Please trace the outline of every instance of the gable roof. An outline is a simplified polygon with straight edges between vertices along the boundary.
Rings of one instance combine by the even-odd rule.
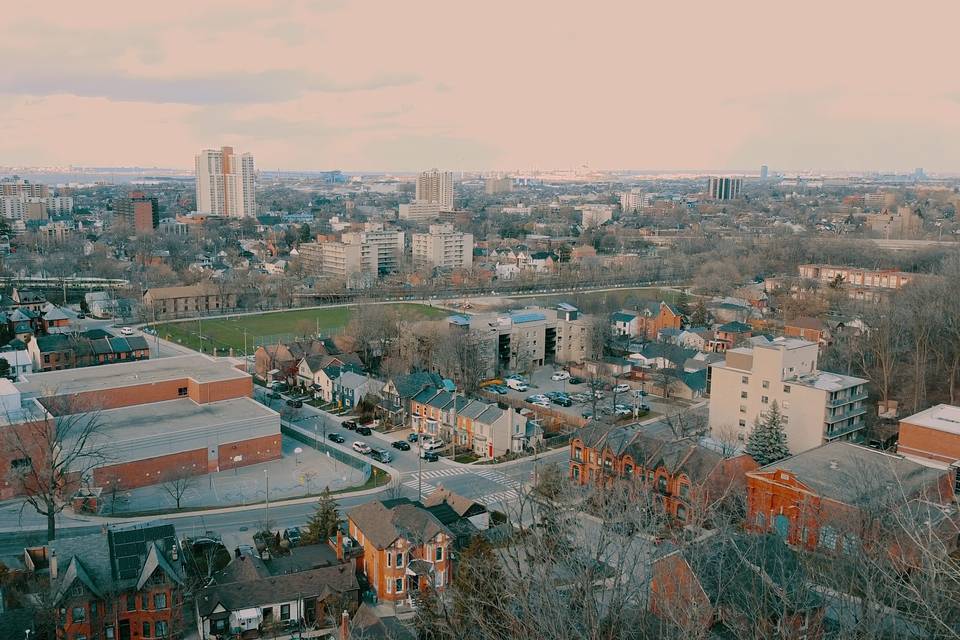
[[[412,398],[419,393],[425,388],[430,387],[438,388],[442,386],[443,381],[441,376],[437,373],[425,371],[420,371],[404,375],[396,376],[393,380],[394,387],[401,398]]]
[[[611,322],[618,322],[627,323],[631,322],[637,318],[636,314],[624,311],[618,311],[611,314]]]
[[[348,512],[348,516],[367,539],[378,549],[384,549],[401,537],[416,543],[431,540],[441,533],[450,535],[450,531],[439,520],[420,505],[407,499],[398,499],[391,501],[373,501],[357,506]]]

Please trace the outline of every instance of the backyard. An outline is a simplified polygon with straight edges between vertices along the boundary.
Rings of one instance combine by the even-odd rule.
[[[161,338],[199,350],[210,352],[215,348],[220,352],[233,348],[235,354],[242,354],[245,347],[250,353],[260,344],[292,339],[298,336],[315,335],[331,336],[341,332],[349,324],[355,308],[351,306],[293,310],[216,318],[211,317],[200,320],[161,323],[150,326],[157,329]],[[441,318],[451,313],[447,310],[420,304],[399,303],[382,306],[385,313],[389,309],[397,309],[403,317],[412,320]]]

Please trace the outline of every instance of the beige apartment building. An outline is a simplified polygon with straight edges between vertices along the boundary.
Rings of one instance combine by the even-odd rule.
[[[797,454],[835,440],[861,441],[865,427],[867,380],[818,370],[817,363],[819,349],[817,343],[794,338],[756,338],[752,347],[743,347],[726,350],[724,361],[710,365],[709,374],[710,397],[709,422],[712,437],[718,441],[745,443],[756,420],[776,402],[783,415],[788,444],[792,454]]]
[[[404,250],[404,232],[380,229],[374,230],[343,233],[339,242],[305,243],[298,247],[300,258],[309,272],[327,277],[348,280],[359,274],[365,274],[371,277],[398,271]]]
[[[224,147],[217,149],[202,150],[195,158],[196,194],[197,212],[215,215],[235,217],[255,216],[256,212],[254,159],[251,153],[235,153],[232,147]]]
[[[428,233],[412,233],[412,257],[414,265],[431,265],[443,268],[471,268],[473,261],[473,234],[457,232],[451,224],[437,224],[430,225]]]
[[[901,289],[913,280],[913,274],[894,270],[872,270],[822,264],[803,264],[798,267],[799,277],[828,285],[840,278],[843,286],[854,287],[864,287],[888,289]]]
[[[434,169],[420,173],[417,179],[415,189],[415,198],[417,202],[436,203],[446,210],[454,210],[454,199],[453,176],[452,172]]]
[[[200,283],[196,285],[152,288],[145,291],[143,297],[143,306],[147,317],[151,319],[167,319],[200,315],[211,312],[219,312],[235,309],[237,305],[237,294],[222,291],[215,285],[207,283]]]

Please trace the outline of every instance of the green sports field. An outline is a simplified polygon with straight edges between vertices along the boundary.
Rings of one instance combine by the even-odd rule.
[[[309,335],[331,336],[341,332],[349,323],[355,307],[333,307],[333,308],[293,310],[219,318],[215,317],[179,322],[161,323],[155,326],[161,338],[199,350],[210,353],[215,347],[220,354],[232,348],[237,356],[243,352],[246,338],[247,351],[252,353],[257,345]],[[405,317],[411,319],[435,319],[450,315],[449,311],[425,305],[399,303],[394,305],[378,305],[385,312],[389,309],[397,309]]]

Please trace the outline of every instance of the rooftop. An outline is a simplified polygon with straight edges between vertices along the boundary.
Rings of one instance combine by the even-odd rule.
[[[217,426],[272,416],[275,412],[248,397],[243,397],[200,404],[188,398],[171,400],[102,411],[97,418],[105,436],[118,443],[166,434],[173,434],[191,431],[215,431]]]
[[[783,382],[789,382],[830,392],[838,391],[869,382],[865,379],[830,372],[820,371],[814,371],[814,372],[801,375],[797,377],[789,378],[785,378]]]
[[[953,434],[960,435],[960,407],[944,404],[940,404],[913,415],[905,418],[901,421],[907,423]]]
[[[64,370],[29,374],[21,376],[22,381],[16,384],[21,393],[28,396],[64,395],[190,378],[199,383],[205,383],[250,377],[228,362],[216,360],[205,355],[195,354]]]

